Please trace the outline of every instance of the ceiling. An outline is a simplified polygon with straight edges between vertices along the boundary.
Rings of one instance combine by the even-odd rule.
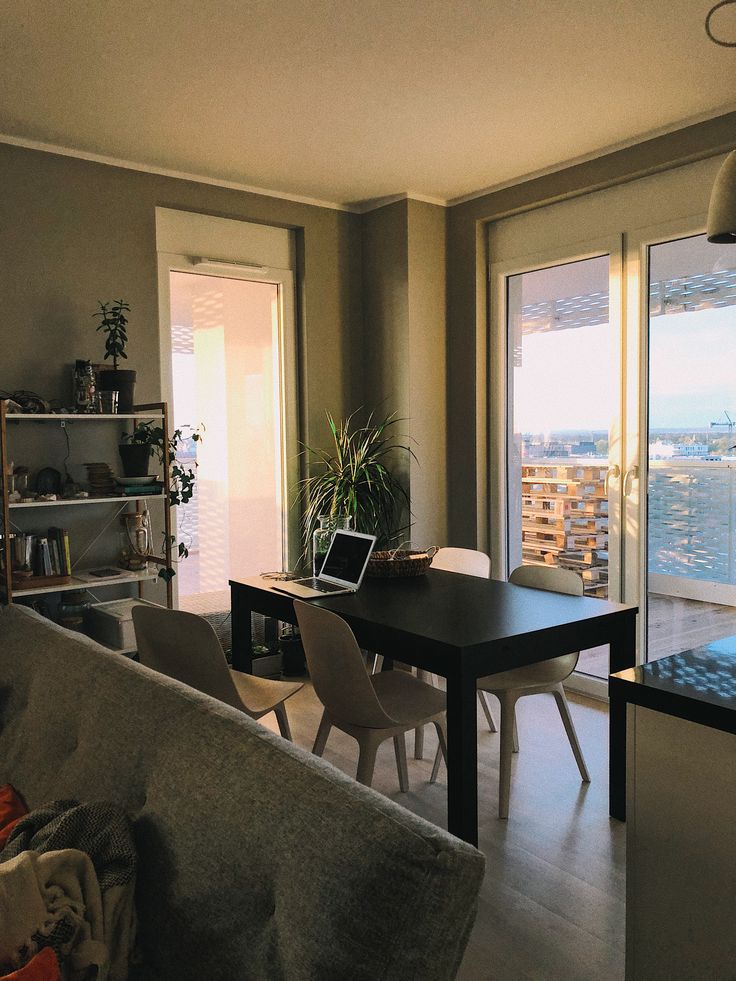
[[[445,202],[626,143],[736,108],[736,49],[716,46],[706,38],[703,24],[712,0],[360,0],[25,0],[0,0],[0,134],[139,164],[347,206],[404,193]],[[716,14],[713,27],[736,40],[736,5]]]

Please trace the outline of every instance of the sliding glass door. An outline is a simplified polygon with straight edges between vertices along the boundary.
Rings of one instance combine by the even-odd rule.
[[[648,464],[646,590],[647,655],[650,660],[702,645],[725,642],[733,646],[736,633],[736,388],[736,255],[732,248],[710,245],[703,234],[647,245],[648,285],[647,345],[648,349],[647,460]]]
[[[639,605],[638,657],[644,661],[706,644],[736,645],[736,391],[736,255],[732,247],[709,244],[703,233],[708,196],[720,161],[715,159],[501,221],[490,228],[489,540],[495,578],[504,578],[519,564],[551,565],[578,571],[587,595]],[[580,689],[605,695],[608,650],[582,652],[576,677]],[[660,215],[679,213],[682,217],[660,222]]]
[[[521,564],[560,567],[580,574],[586,596],[619,598],[620,507],[619,494],[621,414],[620,259],[617,241],[607,250],[521,270],[495,269],[496,284],[505,313],[505,492],[507,521],[504,546],[506,573]],[[601,678],[606,677],[607,651],[598,649],[581,654],[580,669]]]

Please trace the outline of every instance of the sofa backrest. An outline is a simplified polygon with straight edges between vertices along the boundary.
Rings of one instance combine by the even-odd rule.
[[[256,724],[240,712],[65,630],[25,608],[0,607],[0,783],[12,782],[32,808],[53,798],[110,799],[122,804],[131,816],[140,860],[136,894],[143,965],[137,977],[147,979],[242,979],[427,981],[455,977],[472,923],[485,860],[479,852]]]

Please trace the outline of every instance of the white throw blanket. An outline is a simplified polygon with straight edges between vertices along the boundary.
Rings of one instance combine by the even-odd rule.
[[[60,959],[66,959],[67,969],[64,976],[72,981],[86,977],[90,966],[98,967],[97,980],[102,981],[109,977],[107,968],[108,952],[104,939],[103,905],[98,881],[89,855],[75,849],[45,852],[25,851],[0,866],[0,965],[5,973],[22,966],[40,949],[47,946],[53,947]]]

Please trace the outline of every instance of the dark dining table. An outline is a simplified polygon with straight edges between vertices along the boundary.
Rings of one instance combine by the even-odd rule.
[[[350,625],[361,647],[382,654],[385,662],[397,660],[446,678],[447,687],[448,783],[448,831],[474,845],[478,843],[476,680],[484,676],[601,645],[610,645],[610,673],[635,665],[636,607],[585,597],[577,597],[526,588],[503,582],[430,569],[426,575],[412,578],[365,579],[359,591],[312,601],[341,616]],[[294,624],[293,597],[278,591],[278,581],[258,576],[231,581],[233,668],[252,672],[252,612]],[[609,722],[609,812],[614,818],[625,819],[626,709],[612,704]]]

